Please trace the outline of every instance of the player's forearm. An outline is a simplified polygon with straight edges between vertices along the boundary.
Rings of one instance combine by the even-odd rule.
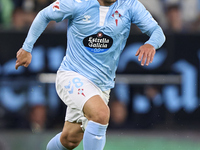
[[[161,47],[165,41],[165,39],[166,39],[164,34],[161,28],[159,27],[161,26],[156,25],[158,26],[156,26],[147,33],[146,34],[151,37],[149,39],[146,43],[145,41],[145,44],[152,44],[150,45],[154,46],[155,49],[157,49]]]
[[[30,52],[32,51],[33,45],[34,45],[36,41],[45,29],[48,24],[50,20],[48,19],[46,19],[48,18],[44,16],[44,11],[40,11],[34,20],[30,28],[27,36],[22,48],[27,51]]]

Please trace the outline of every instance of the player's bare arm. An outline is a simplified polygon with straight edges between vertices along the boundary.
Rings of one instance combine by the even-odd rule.
[[[21,66],[28,67],[31,62],[32,57],[31,53],[24,50],[25,49],[20,48],[16,55],[17,60],[16,61],[15,69],[17,70],[19,66]]]
[[[146,66],[148,66],[150,62],[151,63],[152,63],[154,56],[156,52],[156,50],[153,46],[149,44],[144,44],[146,45],[141,46],[136,53],[135,56],[138,56],[138,61],[141,61],[141,65],[144,66],[146,60]]]

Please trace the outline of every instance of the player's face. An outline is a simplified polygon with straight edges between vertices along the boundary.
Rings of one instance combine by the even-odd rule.
[[[105,6],[109,6],[113,4],[113,3],[117,1],[115,0],[98,0],[100,4],[100,5]]]

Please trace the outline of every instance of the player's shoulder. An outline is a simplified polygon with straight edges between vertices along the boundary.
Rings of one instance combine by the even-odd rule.
[[[95,1],[93,0],[57,0],[59,3],[62,9],[62,10],[66,11],[64,10],[68,11],[66,10],[72,10],[74,16],[75,15],[81,13],[88,7],[89,1]]]
[[[62,4],[66,5],[70,4],[77,5],[75,6],[79,5],[82,6],[80,5],[84,6],[83,5],[88,3],[88,2],[92,0],[59,0]]]

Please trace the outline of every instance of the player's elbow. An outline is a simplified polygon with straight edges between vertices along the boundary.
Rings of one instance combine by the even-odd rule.
[[[165,34],[164,34],[162,29],[160,27],[162,34],[161,32],[161,37],[160,37],[163,44],[164,44],[165,40],[166,42],[166,38]]]
[[[155,30],[154,29],[154,34],[156,38],[157,36],[157,44],[158,44],[157,48],[159,48],[163,45],[166,40],[166,37],[163,31],[160,26],[157,26]]]

